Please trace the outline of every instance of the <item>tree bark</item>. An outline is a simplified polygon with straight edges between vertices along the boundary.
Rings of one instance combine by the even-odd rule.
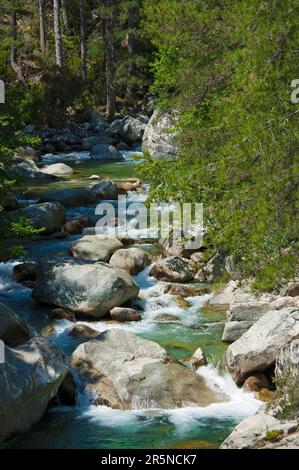
[[[113,120],[115,116],[116,110],[116,93],[114,81],[115,81],[115,47],[113,33],[113,21],[112,19],[113,15],[111,9],[113,5],[113,0],[105,0],[106,12],[103,27],[105,50],[105,61],[106,83],[106,112],[108,120]]]
[[[86,33],[85,12],[85,4],[84,0],[80,0],[80,22],[81,44],[81,69],[82,77],[83,81],[87,81],[87,37]]]
[[[24,86],[25,87],[27,87],[27,83],[25,79],[23,74],[22,67],[18,64],[17,49],[17,45],[16,45],[18,37],[17,26],[17,13],[14,9],[11,15],[11,29],[12,41],[10,59],[11,65],[13,69],[16,74],[18,79]]]
[[[43,56],[46,52],[47,47],[46,44],[46,35],[45,16],[45,0],[39,0],[39,13],[40,33],[40,46],[42,54]]]
[[[59,0],[53,0],[54,18],[54,27],[55,43],[56,63],[58,67],[62,68],[63,66],[63,61],[62,40],[61,34],[60,15],[60,4]]]
[[[61,0],[61,6],[62,10],[63,18],[65,33],[68,34],[70,33],[70,27],[68,14],[67,1],[68,0]]]
[[[128,57],[129,61],[128,68],[128,82],[126,92],[126,97],[128,100],[132,100],[134,96],[134,87],[131,81],[135,74],[134,56],[135,54],[135,40],[133,32],[129,32],[128,37]]]

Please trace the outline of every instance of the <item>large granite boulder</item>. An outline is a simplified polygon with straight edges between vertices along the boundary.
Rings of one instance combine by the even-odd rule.
[[[178,124],[178,114],[174,112],[170,113],[163,110],[159,109],[154,112],[144,133],[142,145],[142,150],[149,152],[152,158],[157,159],[178,159],[179,147],[177,141],[178,134],[172,130]]]
[[[114,121],[110,127],[110,130],[120,137],[124,141],[128,144],[133,145],[141,142],[145,131],[147,127],[147,122],[141,119],[128,116],[126,116],[122,119]]]
[[[167,409],[188,406],[206,406],[214,402],[224,401],[226,397],[218,390],[213,390],[208,386],[203,378],[194,372],[178,363],[158,344],[148,340],[143,339],[123,330],[114,329],[105,332],[95,339],[81,345],[76,349],[71,358],[72,365],[76,367],[86,384],[87,388],[93,392],[94,400],[96,404],[109,406],[118,409],[161,408]]]
[[[10,170],[12,174],[20,176],[25,179],[26,182],[33,183],[37,182],[38,183],[56,181],[58,178],[54,175],[47,174],[41,171],[33,160],[26,160],[21,163],[17,165],[13,165]]]
[[[31,337],[29,328],[26,322],[17,315],[8,307],[0,303],[0,338],[7,346],[14,347],[24,343],[28,341]]]
[[[21,212],[26,218],[30,219],[31,223],[35,228],[39,229],[44,228],[43,234],[51,234],[61,230],[65,220],[65,210],[63,206],[58,202],[45,202],[47,203],[33,204],[28,206],[24,208]]]
[[[299,337],[299,309],[288,308],[286,309],[271,311],[265,314],[257,321],[253,325],[250,329],[228,348],[226,355],[227,368],[237,383],[242,383],[252,373],[259,371],[263,371],[274,365],[279,354],[282,348],[294,339]]]
[[[150,271],[150,275],[154,277],[159,280],[167,282],[180,282],[184,283],[192,281],[196,273],[195,264],[189,260],[182,258],[178,256],[173,256],[156,262]]]
[[[34,287],[33,296],[42,302],[73,311],[74,313],[95,318],[101,318],[108,314],[114,307],[121,306],[137,296],[139,292],[139,288],[130,275],[124,271],[104,263],[97,263],[67,258],[54,257],[41,259],[38,267],[37,280]]]
[[[87,235],[82,238],[72,243],[70,248],[70,252],[73,257],[88,260],[108,262],[115,251],[123,247],[122,243],[118,239],[114,238],[103,238],[99,236],[95,235]]]
[[[145,269],[146,266],[150,264],[150,260],[148,254],[144,251],[138,248],[131,247],[133,248],[121,249],[116,251],[112,256],[109,263],[113,266],[123,269],[132,275],[136,275]]]
[[[52,343],[44,338],[33,338],[25,344],[12,349],[8,347],[5,348],[5,363],[0,365],[0,442],[5,440],[15,434],[29,430],[32,425],[36,423],[41,419],[47,408],[49,402],[56,394],[68,370],[63,353]]]

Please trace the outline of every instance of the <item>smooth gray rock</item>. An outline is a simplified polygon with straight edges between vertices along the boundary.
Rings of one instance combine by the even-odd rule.
[[[146,266],[150,264],[150,260],[148,254],[144,251],[138,248],[131,247],[133,248],[122,249],[115,251],[110,260],[110,263],[112,266],[120,268],[126,271],[132,275],[136,275],[145,269]]]
[[[95,136],[84,138],[82,141],[82,146],[83,150],[92,150],[95,146],[99,145],[104,144],[112,145],[114,142],[114,138],[108,135],[104,134],[102,135]]]
[[[265,370],[274,364],[282,348],[292,340],[299,337],[299,310],[292,308],[272,311],[265,314],[244,334],[228,348],[226,355],[226,361],[227,367],[233,378],[238,383],[242,383],[250,373]]]
[[[122,243],[118,239],[114,238],[102,238],[97,235],[87,235],[72,243],[70,248],[70,252],[73,257],[88,260],[108,262],[115,251],[123,247]]]
[[[25,344],[14,349],[7,347],[5,349],[5,364],[0,364],[0,442],[5,440],[15,434],[29,430],[32,425],[39,422],[46,410],[49,402],[56,394],[68,370],[63,353],[52,343],[44,338],[33,338]]]
[[[112,308],[123,305],[137,296],[139,292],[139,288],[131,276],[124,271],[113,267],[104,263],[97,263],[67,258],[56,257],[49,259],[45,258],[40,261],[38,269],[37,280],[34,287],[33,296],[42,302],[73,311],[74,313],[95,318],[101,318],[108,314]]]
[[[48,175],[53,175],[58,177],[67,178],[72,176],[73,174],[73,169],[67,165],[63,163],[55,163],[57,164],[52,164],[44,167],[40,170],[44,173]]]
[[[55,175],[50,175],[43,172],[37,167],[36,163],[32,160],[27,160],[17,165],[12,166],[10,171],[13,175],[17,175],[22,177],[28,182],[47,182],[59,180]]]
[[[254,322],[248,321],[229,321],[225,323],[224,333],[223,331],[222,341],[230,343],[232,343],[236,341],[245,333],[250,329]]]
[[[151,341],[143,339],[123,330],[112,329],[103,333],[96,339],[80,345],[73,354],[71,360],[72,365],[76,367],[86,383],[87,388],[93,391],[96,404],[105,404],[114,408],[123,409],[156,408],[176,408],[189,405],[196,406],[206,406],[213,402],[222,401],[227,398],[220,392],[212,390],[206,383],[204,379],[189,369],[179,364],[159,345]]]

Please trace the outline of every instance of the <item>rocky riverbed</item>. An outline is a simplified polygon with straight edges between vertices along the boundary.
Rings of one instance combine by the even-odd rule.
[[[6,343],[6,365],[0,365],[0,418],[5,424],[0,434],[4,447],[17,448],[205,448],[218,447],[242,419],[252,417],[273,392],[273,371],[281,349],[299,337],[298,294],[295,284],[279,295],[256,298],[237,282],[233,281],[219,292],[212,294],[211,285],[225,269],[229,270],[229,262],[218,255],[202,267],[200,253],[184,252],[180,246],[170,248],[165,241],[141,239],[137,242],[129,238],[103,239],[95,235],[96,205],[101,201],[116,201],[118,195],[126,195],[129,201],[145,201],[146,183],[135,179],[131,147],[138,141],[146,128],[144,144],[150,151],[156,132],[162,133],[170,118],[154,119],[150,128],[142,117],[136,122],[127,118],[108,127],[95,115],[89,128],[74,141],[44,133],[43,150],[49,152],[38,156],[38,165],[31,159],[16,163],[16,169],[31,181],[27,200],[18,201],[21,211],[32,219],[36,227],[46,227],[45,233],[26,245],[27,255],[22,259],[0,265],[0,336]],[[178,152],[175,143],[169,136],[153,147],[159,158]],[[239,438],[229,437],[222,446],[234,447]],[[94,141],[95,130],[106,137],[106,142]],[[109,148],[121,138],[127,146],[117,147]],[[11,372],[17,368],[18,380]],[[62,135],[76,134],[74,129]]]

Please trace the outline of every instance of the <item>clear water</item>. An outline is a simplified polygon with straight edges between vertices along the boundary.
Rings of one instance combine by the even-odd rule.
[[[229,398],[228,402],[215,404],[202,408],[184,408],[176,410],[154,410],[118,411],[103,407],[91,406],[85,394],[78,395],[77,406],[73,408],[60,407],[49,410],[39,424],[35,425],[30,431],[13,438],[3,446],[7,448],[63,448],[72,449],[77,448],[98,449],[181,448],[198,449],[218,447],[239,421],[256,412],[261,404],[253,396],[238,389],[228,374],[220,375],[218,367],[226,348],[225,344],[221,342],[224,314],[204,313],[202,308],[209,295],[188,298],[191,307],[183,309],[177,305],[174,296],[163,293],[164,285],[149,276],[149,268],[135,278],[141,288],[140,303],[143,310],[142,321],[137,323],[118,324],[103,321],[91,323],[92,327],[100,332],[112,328],[122,328],[158,343],[179,359],[192,354],[199,346],[203,349],[209,360],[209,366],[200,368],[197,373],[201,374],[211,387],[220,387]],[[52,322],[48,319],[49,307],[40,304],[31,298],[31,291],[14,282],[11,275],[14,263],[1,263],[0,268],[0,301],[14,308],[31,326],[37,332],[48,335],[69,356],[79,344],[81,340],[72,338],[67,334],[72,324],[65,320]],[[89,161],[85,154],[78,157],[80,163],[73,162],[75,169],[73,185],[86,184],[86,178],[94,173],[115,178],[126,178],[133,175],[134,165],[128,160],[124,164],[102,165]],[[79,237],[71,237],[66,240],[57,240],[32,242],[27,245],[28,259],[35,259],[44,254],[66,254],[71,241]],[[179,318],[179,322],[162,324],[154,322],[155,316],[165,313],[174,315]],[[73,212],[87,213],[95,208],[72,208]],[[49,156],[46,163],[50,163]]]

